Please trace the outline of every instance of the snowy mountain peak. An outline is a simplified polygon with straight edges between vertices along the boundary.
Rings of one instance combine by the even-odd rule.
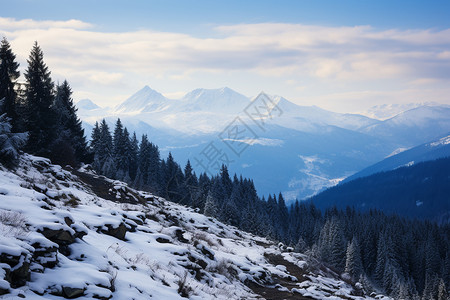
[[[196,110],[212,112],[222,112],[229,113],[233,112],[236,113],[242,110],[250,101],[247,97],[227,87],[216,89],[196,89],[190,92],[184,96],[182,100],[186,103],[185,108],[189,111]]]
[[[89,99],[83,99],[76,103],[76,106],[79,108],[77,109],[90,110],[98,109],[101,108]]]
[[[147,85],[141,89],[115,108],[115,112],[125,113],[140,112],[145,112],[160,111],[166,109],[168,105],[167,100],[163,95],[155,90],[152,89]]]

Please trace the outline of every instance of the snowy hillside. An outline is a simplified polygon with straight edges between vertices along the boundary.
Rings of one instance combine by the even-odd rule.
[[[123,183],[98,176],[86,169],[70,172],[50,163],[45,159],[26,155],[21,160],[19,168],[14,172],[1,168],[0,173],[0,293],[2,298],[51,299],[71,298],[86,299],[178,299],[184,297],[192,299],[310,299],[389,299],[379,295],[365,296],[360,284],[352,285],[305,255],[292,252],[265,239],[248,234],[199,214],[191,209],[171,203],[147,193],[139,192],[129,188]]]

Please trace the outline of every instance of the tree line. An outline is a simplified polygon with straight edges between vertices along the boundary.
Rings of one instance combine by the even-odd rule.
[[[20,74],[18,70],[19,65],[7,39],[3,38],[0,47],[0,102],[2,121],[4,129],[1,133],[6,142],[1,149],[3,154],[0,158],[4,162],[13,163],[17,156],[18,151],[23,145],[25,152],[50,158],[55,163],[76,165],[83,161],[89,160],[89,151],[82,124],[76,113],[77,109],[73,103],[71,87],[66,80],[60,84],[56,84],[52,81],[50,72],[43,58],[43,52],[36,41],[33,46],[27,61],[28,66],[24,73],[25,85],[16,84]],[[26,132],[26,137],[20,134]]]
[[[7,166],[17,159],[20,148],[29,153],[50,158],[54,163],[77,166],[82,162],[91,164],[97,173],[126,182],[132,187],[148,191],[172,201],[195,208],[201,213],[218,219],[239,229],[280,241],[319,260],[350,280],[359,281],[367,291],[374,290],[383,291],[397,299],[447,299],[450,282],[450,225],[407,219],[394,215],[388,216],[378,211],[359,212],[351,208],[341,210],[330,208],[323,212],[310,203],[296,201],[288,207],[282,194],[259,197],[252,180],[241,176],[229,174],[227,166],[223,165],[217,175],[211,177],[204,173],[197,175],[189,161],[181,168],[170,152],[167,158],[161,158],[158,146],[149,141],[146,134],[139,138],[125,128],[118,118],[112,131],[105,120],[95,124],[88,144],[73,102],[71,88],[67,81],[55,85],[51,79],[51,74],[43,60],[43,52],[36,42],[32,48],[25,73],[26,84],[20,87],[16,82],[19,75],[18,64],[7,40],[3,39],[0,48],[0,145],[0,162]]]

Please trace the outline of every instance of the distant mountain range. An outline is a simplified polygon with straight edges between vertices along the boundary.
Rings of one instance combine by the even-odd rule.
[[[228,88],[212,89],[196,89],[180,99],[169,99],[149,87],[145,87],[114,108],[100,108],[89,100],[82,100],[77,105],[88,136],[94,122],[106,118],[113,130],[115,120],[119,117],[127,128],[138,135],[148,134],[150,140],[159,145],[163,156],[170,151],[181,164],[190,159],[197,173],[205,171],[214,174],[217,170],[212,166],[208,169],[198,163],[208,147],[214,146],[226,161],[214,161],[215,165],[228,162],[230,171],[253,178],[259,193],[265,195],[282,191],[288,200],[308,197],[379,161],[400,148],[410,148],[450,134],[450,106],[419,106],[383,121],[356,114],[341,114],[325,110],[315,106],[299,106],[280,96],[270,96],[263,94],[250,98]],[[258,113],[264,112],[270,106],[269,114],[258,116]]]

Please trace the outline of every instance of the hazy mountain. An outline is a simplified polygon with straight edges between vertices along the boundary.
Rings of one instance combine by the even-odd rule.
[[[380,137],[404,147],[412,147],[427,142],[435,140],[450,132],[450,107],[438,106],[422,106],[401,113],[394,117],[379,123],[371,125],[361,130],[361,131],[370,135]]]
[[[423,103],[407,103],[401,104],[397,103],[391,104],[383,104],[374,106],[370,108],[366,111],[361,113],[362,114],[375,119],[382,120],[386,120],[396,116],[401,113],[418,107],[425,106],[448,106],[439,103],[433,102],[425,102]]]

